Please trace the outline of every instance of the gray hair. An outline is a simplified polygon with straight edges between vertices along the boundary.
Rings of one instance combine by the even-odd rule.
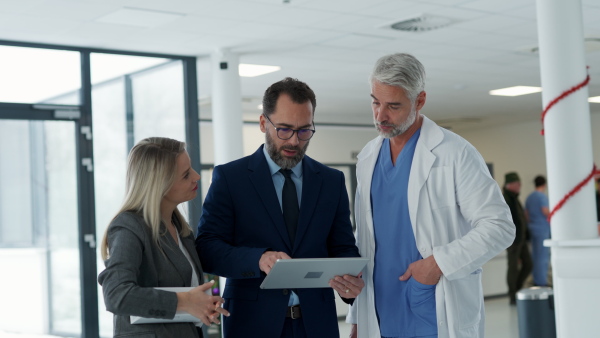
[[[396,53],[381,57],[376,63],[369,78],[371,86],[375,80],[383,84],[402,88],[413,103],[419,94],[424,91],[426,74],[424,67],[421,62],[417,60],[414,56],[404,53]]]

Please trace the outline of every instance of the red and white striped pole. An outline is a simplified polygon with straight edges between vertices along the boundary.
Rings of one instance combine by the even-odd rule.
[[[595,196],[593,180],[587,179],[594,169],[592,150],[591,125],[588,98],[588,78],[584,53],[584,39],[581,6],[580,0],[537,0],[537,14],[543,103],[545,108],[543,122],[545,138],[550,208],[553,212],[551,222],[553,240],[589,239],[598,237],[595,215]]]
[[[600,322],[597,317],[597,306],[600,302],[600,291],[597,286],[600,282],[600,241],[597,228],[593,176],[597,170],[593,162],[591,127],[588,97],[589,79],[586,68],[581,0],[537,0],[537,14],[543,105],[543,127],[545,139],[552,239],[549,243],[552,251],[552,265],[557,337],[562,338],[597,336],[600,331]]]

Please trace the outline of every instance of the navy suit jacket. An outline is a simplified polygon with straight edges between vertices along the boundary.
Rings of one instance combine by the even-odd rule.
[[[196,247],[205,272],[228,278],[224,292],[225,308],[232,314],[223,321],[225,337],[247,337],[250,332],[260,332],[261,337],[281,337],[289,296],[289,290],[258,288],[266,275],[259,268],[259,259],[266,250],[286,252],[292,258],[359,257],[351,227],[348,197],[343,173],[325,166],[306,156],[303,160],[303,180],[301,206],[295,243],[290,242],[268,165],[261,146],[253,155],[214,168],[212,183],[204,203],[196,241]],[[299,297],[303,321],[308,337],[339,337],[338,324],[333,290],[328,288],[294,290]]]

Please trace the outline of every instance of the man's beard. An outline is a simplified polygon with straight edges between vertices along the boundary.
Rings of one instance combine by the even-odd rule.
[[[291,169],[297,165],[303,158],[309,144],[308,140],[303,148],[298,146],[284,145],[277,149],[275,144],[269,133],[265,133],[266,137],[266,144],[265,142],[266,149],[269,155],[274,162],[283,169]],[[296,151],[296,154],[292,157],[287,157],[282,155],[281,153],[283,149],[292,150]],[[291,136],[296,138],[296,135]]]
[[[403,134],[405,132],[415,123],[417,115],[416,112],[416,108],[413,106],[406,121],[398,125],[390,123],[382,122],[377,122],[374,117],[374,123],[378,132],[382,137],[387,138],[392,138],[399,135]],[[393,127],[392,131],[386,132],[382,131],[379,126],[386,126]]]

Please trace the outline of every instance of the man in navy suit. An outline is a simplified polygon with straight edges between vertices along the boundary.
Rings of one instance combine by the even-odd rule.
[[[267,88],[263,100],[263,113],[260,117],[260,129],[266,136],[266,142],[254,154],[214,168],[212,183],[204,203],[196,241],[196,246],[204,271],[228,278],[224,292],[225,307],[231,314],[223,319],[224,337],[264,337],[268,338],[291,337],[339,337],[338,325],[333,289],[349,299],[355,298],[364,286],[362,279],[351,276],[338,276],[329,283],[332,288],[300,289],[260,289],[260,285],[277,259],[339,257],[359,257],[351,227],[348,197],[343,173],[325,166],[305,155],[309,142],[315,131],[313,119],[316,102],[314,92],[303,82],[288,77]]]

